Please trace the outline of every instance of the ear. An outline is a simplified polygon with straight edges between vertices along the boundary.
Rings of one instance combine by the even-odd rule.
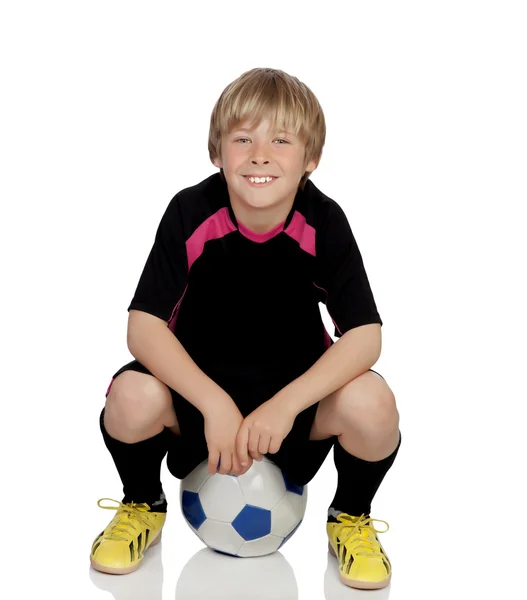
[[[312,172],[316,169],[318,165],[318,161],[312,160],[305,166],[304,171],[305,172],[307,171],[311,173]]]
[[[213,165],[217,167],[218,168],[223,168],[223,166],[222,162],[220,158],[217,157],[213,159],[212,160]]]

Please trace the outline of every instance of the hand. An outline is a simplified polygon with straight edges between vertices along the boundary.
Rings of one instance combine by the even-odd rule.
[[[269,453],[273,454],[278,452],[283,440],[292,429],[296,416],[295,412],[278,400],[271,399],[261,405],[245,418],[241,426],[236,439],[237,454],[242,462],[246,462],[252,458],[261,462],[264,454]]]
[[[252,459],[248,458],[243,461],[247,464],[242,466],[236,452],[236,437],[244,417],[232,399],[225,401],[217,401],[212,408],[209,408],[204,416],[204,431],[209,453],[208,460],[208,472],[212,475],[218,472],[224,474],[243,475],[252,465]]]

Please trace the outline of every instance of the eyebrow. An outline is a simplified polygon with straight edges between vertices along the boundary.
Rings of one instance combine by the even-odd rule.
[[[249,129],[245,128],[241,128],[233,131],[233,134],[240,132],[252,133],[254,130]],[[294,136],[294,133],[289,131],[284,130],[282,129],[283,130],[278,130],[274,133],[285,133],[288,135]]]

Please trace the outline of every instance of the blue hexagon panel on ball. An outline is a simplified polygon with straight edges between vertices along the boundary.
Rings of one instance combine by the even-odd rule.
[[[204,461],[180,482],[180,502],[183,515],[188,525],[206,546],[218,552],[240,557],[253,557],[271,554],[283,546],[298,529],[304,517],[307,504],[307,486],[299,486],[289,480],[271,460],[264,456],[262,462],[254,461],[250,469],[240,477],[217,473],[211,476],[208,472],[208,460]]]

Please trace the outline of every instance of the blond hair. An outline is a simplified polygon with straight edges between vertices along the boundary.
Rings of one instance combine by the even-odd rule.
[[[226,87],[215,104],[211,117],[208,144],[210,160],[221,157],[221,145],[222,137],[246,121],[257,127],[263,118],[268,118],[274,130],[283,127],[297,135],[305,146],[305,165],[312,160],[319,162],[325,142],[326,130],[324,114],[316,97],[306,85],[295,77],[280,70],[268,68],[255,68],[244,73]],[[300,180],[299,187],[302,190],[311,173],[306,171]]]

